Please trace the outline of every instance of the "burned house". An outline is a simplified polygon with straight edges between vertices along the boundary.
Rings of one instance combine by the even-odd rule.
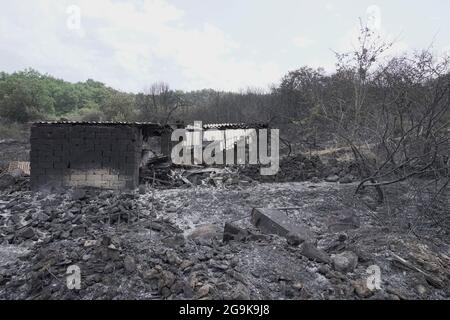
[[[41,122],[32,124],[31,133],[31,150],[30,154],[31,170],[31,186],[34,190],[47,187],[91,187],[107,189],[132,189],[137,187],[139,183],[139,168],[141,160],[144,141],[152,137],[160,137],[160,153],[169,153],[170,129],[154,123],[80,122]]]
[[[170,141],[174,128],[186,128],[189,133],[193,128],[189,126],[185,127],[182,123],[164,126],[155,123],[129,122],[81,122],[59,121],[57,122],[38,122],[33,124],[31,130],[31,151],[30,155],[31,169],[31,186],[33,190],[46,188],[90,187],[115,190],[132,189],[138,187],[140,179],[140,169],[153,159],[161,157],[169,160],[173,146],[179,142]],[[201,127],[211,133],[228,134],[232,133],[232,137],[225,139],[222,147],[224,159],[227,151],[234,151],[238,140],[245,135],[246,130],[267,128],[267,125],[255,124],[251,125],[241,124],[206,124]],[[188,134],[188,141],[192,138]]]

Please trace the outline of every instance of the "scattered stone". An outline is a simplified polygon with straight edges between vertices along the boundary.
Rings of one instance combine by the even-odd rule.
[[[0,190],[3,190],[16,183],[16,178],[9,174],[4,174],[0,176]]]
[[[178,210],[178,208],[172,206],[165,209],[167,210],[164,210],[168,213],[176,213]]]
[[[421,295],[424,295],[427,291],[427,289],[422,284],[418,284],[416,287],[417,292]]]
[[[331,261],[330,256],[324,251],[319,249],[312,244],[308,242],[304,242],[300,247],[300,253],[304,256],[311,260],[323,263],[330,263]]]
[[[86,191],[82,189],[74,189],[72,193],[72,199],[73,201],[77,201],[82,200],[87,198]]]
[[[339,179],[339,183],[344,184],[351,183],[355,180],[354,179],[353,175],[349,174],[348,174],[344,176]]]
[[[326,183],[327,182],[338,182],[340,178],[339,177],[338,175],[331,175],[325,178]]]
[[[110,262],[106,264],[103,271],[108,274],[109,273],[113,273],[115,269],[115,264]]]
[[[141,195],[145,195],[147,193],[146,186],[144,185],[140,185],[139,188],[139,194]]]
[[[311,178],[311,183],[319,183],[320,181],[321,180],[317,177],[315,176]]]
[[[374,292],[370,290],[367,286],[366,280],[359,280],[357,281],[352,281],[352,284],[356,294],[357,294],[358,297],[363,298],[367,298],[371,296]]]
[[[86,240],[84,244],[84,247],[90,247],[95,246],[97,245],[97,241],[95,240]]]
[[[286,236],[287,243],[290,245],[295,246],[299,246],[304,240],[296,234],[292,233],[288,233]]]
[[[344,252],[339,254],[333,255],[331,257],[333,264],[334,269],[338,271],[346,273],[348,272],[352,272],[355,268],[357,264],[358,260],[358,256],[354,253],[350,251],[346,251]]]
[[[185,236],[184,238],[183,234],[177,234],[174,236],[168,237],[163,239],[162,242],[167,246],[173,248],[181,247],[185,245],[186,241]]]
[[[360,227],[360,220],[358,216],[352,212],[346,215],[342,218],[335,220],[330,224],[328,228],[330,232],[342,232],[344,231],[356,229]]]
[[[314,234],[309,229],[306,225],[295,222],[288,218],[287,215],[280,211],[275,209],[258,208],[254,208],[252,212],[251,219],[252,224],[259,228],[263,232],[271,234],[276,234],[281,236],[286,237],[289,233],[294,234],[299,237],[302,241],[306,241],[313,242],[315,238]]]
[[[37,214],[36,218],[38,221],[45,222],[49,220],[51,218],[48,215],[43,212],[41,212]]]
[[[126,271],[126,272],[130,274],[135,272],[137,268],[135,260],[132,256],[127,255],[124,260],[124,267]]]
[[[191,239],[201,239],[205,240],[214,238],[219,236],[221,231],[219,227],[217,225],[211,224],[205,224],[207,225],[202,225],[196,228],[189,233],[187,237]]]
[[[299,290],[303,289],[303,283],[302,283],[298,281],[294,283],[293,286],[294,289]]]
[[[174,265],[179,265],[184,261],[172,250],[168,250],[166,253],[166,258],[168,263]]]
[[[35,236],[35,232],[33,228],[29,227],[24,229],[19,233],[19,236],[26,239],[30,239],[34,237]]]
[[[236,286],[235,286],[233,290],[230,298],[233,300],[250,300],[250,294],[249,289],[240,282],[238,282]]]
[[[194,262],[190,260],[183,260],[181,264],[180,263],[180,268],[181,270],[185,270],[186,269],[194,264]]]
[[[223,240],[225,243],[233,240],[236,241],[241,241],[245,240],[249,237],[250,233],[248,231],[238,227],[232,224],[227,222],[224,227]]]
[[[199,288],[196,295],[196,299],[200,299],[206,297],[209,293],[212,287],[211,285],[207,284]]]
[[[86,230],[84,226],[80,225],[73,227],[71,232],[72,236],[72,237],[77,238],[84,237],[86,232]]]
[[[163,270],[160,275],[158,285],[161,291],[164,287],[170,288],[174,283],[176,278],[174,274],[172,272],[165,270]]]

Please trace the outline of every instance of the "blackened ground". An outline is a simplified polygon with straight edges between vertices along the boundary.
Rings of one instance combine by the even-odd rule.
[[[93,190],[72,190],[55,194],[9,189],[0,193],[0,299],[302,299],[450,299],[449,281],[450,269],[448,234],[415,234],[402,222],[405,215],[412,216],[416,214],[414,207],[404,205],[403,212],[393,213],[384,206],[379,208],[369,192],[353,198],[354,184],[342,184],[329,182],[255,183],[243,186],[238,183],[218,188],[207,186],[161,190],[142,188],[137,192],[121,193]],[[300,207],[286,212],[291,220],[306,223],[318,238],[315,246],[332,258],[333,263],[321,263],[308,259],[300,246],[290,244],[282,237],[262,234],[250,223],[249,216],[253,207]],[[226,221],[232,221],[237,226],[255,235],[244,240],[222,243],[222,231]],[[66,285],[67,267],[77,265],[81,270],[81,290],[69,290]],[[371,291],[367,288],[368,268],[372,266],[380,267],[380,290]],[[393,261],[395,256],[404,258],[431,276],[427,277],[417,271],[401,268]],[[342,269],[343,255],[357,256],[357,264]],[[389,195],[398,201],[408,199],[409,194],[402,194],[400,187],[395,194]]]

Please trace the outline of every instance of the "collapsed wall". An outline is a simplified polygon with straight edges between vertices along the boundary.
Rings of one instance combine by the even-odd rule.
[[[139,185],[139,165],[141,157],[142,143],[142,131],[138,125],[114,123],[107,124],[79,123],[34,123],[31,129],[31,151],[30,155],[31,169],[31,188],[35,190],[48,187],[93,187],[107,189],[133,189]]]

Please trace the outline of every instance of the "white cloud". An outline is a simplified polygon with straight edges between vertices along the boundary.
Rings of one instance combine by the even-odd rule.
[[[332,11],[334,10],[334,6],[333,3],[329,2],[328,1],[325,5],[325,9],[328,11]]]
[[[43,0],[39,2],[10,2],[5,6],[7,10],[0,14],[0,40],[2,44],[0,51],[0,69],[11,71],[28,67],[33,67],[72,81],[83,80],[90,77],[121,89],[138,91],[155,81],[176,77],[178,81],[175,85],[183,89],[194,89],[206,87],[229,90],[234,90],[251,85],[264,86],[281,76],[281,71],[275,63],[269,61],[265,63],[253,63],[250,52],[247,58],[237,58],[237,51],[241,47],[219,28],[206,22],[198,26],[184,27],[184,11],[162,0],[143,0],[139,3],[113,0],[99,0],[59,1]],[[67,7],[73,4],[81,8],[81,29],[73,31],[67,28]],[[172,73],[169,77],[165,72],[168,65]]]
[[[311,39],[305,36],[299,35],[301,36],[294,37],[292,40],[293,44],[298,47],[301,48],[305,48],[309,47],[314,44],[314,41]]]

